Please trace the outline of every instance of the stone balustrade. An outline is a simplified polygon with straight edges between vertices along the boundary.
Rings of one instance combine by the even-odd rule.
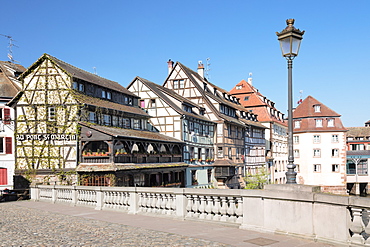
[[[52,203],[62,203],[74,206],[83,206],[92,207],[98,210],[114,210],[134,214],[142,214],[165,217],[172,217],[185,220],[200,220],[231,224],[243,229],[289,234],[305,238],[347,246],[370,246],[370,198],[334,195],[317,192],[315,187],[296,185],[268,185],[265,190],[230,190],[208,189],[173,188],[125,187],[54,186],[40,185],[31,189],[31,199],[37,201],[48,201]]]

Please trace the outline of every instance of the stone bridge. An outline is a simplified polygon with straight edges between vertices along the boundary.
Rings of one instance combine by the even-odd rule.
[[[113,210],[136,214],[176,218],[186,220],[210,221],[234,225],[244,229],[287,234],[317,241],[327,242],[340,245],[363,246],[370,246],[370,226],[369,222],[370,198],[347,196],[342,196],[320,193],[319,187],[314,187],[298,185],[267,185],[264,190],[230,190],[208,189],[170,188],[129,187],[109,187],[55,186],[39,185],[31,189],[31,200],[68,204],[72,206],[84,206],[93,208],[97,210]]]

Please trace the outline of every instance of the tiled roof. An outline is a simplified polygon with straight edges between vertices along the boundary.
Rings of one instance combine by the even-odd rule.
[[[175,138],[167,136],[158,132],[129,129],[115,127],[103,126],[90,123],[80,122],[80,124],[84,126],[104,133],[115,137],[122,137],[138,139],[155,141],[166,142],[179,143],[183,143],[183,142]]]
[[[72,77],[103,87],[123,93],[129,95],[136,97],[138,97],[132,93],[118,83],[114,81],[109,80],[92,73],[86,71],[71,65],[48,54],[43,54],[25,73],[20,76],[25,77],[28,73],[28,71],[32,71],[36,67],[45,59],[49,59],[61,68]]]
[[[361,137],[370,136],[370,127],[348,127],[347,137]]]
[[[0,61],[0,97],[6,97],[11,98],[15,96],[20,90],[20,86],[16,84],[18,74],[22,73],[26,70],[22,65],[16,64],[6,61]]]
[[[328,107],[317,100],[313,97],[309,96],[305,99],[304,99],[302,103],[297,106],[293,113],[293,118],[318,117],[340,117],[341,115],[332,110]],[[320,105],[320,112],[315,112],[314,106],[316,105]]]
[[[294,133],[305,132],[320,132],[343,131],[348,131],[343,125],[340,118],[340,115],[334,111],[311,96],[308,96],[301,104],[297,106],[297,107],[293,113],[293,120],[301,120],[300,128],[294,128],[293,131]],[[334,119],[334,127],[328,127],[328,119]],[[316,127],[316,120],[321,118],[322,122],[322,127]],[[320,112],[315,112],[314,105],[320,105]]]
[[[160,169],[167,168],[180,167],[184,167],[184,168],[188,167],[188,164],[181,162],[179,163],[105,163],[101,164],[83,163],[79,164],[77,168],[76,167],[76,171],[81,172],[97,172],[110,171],[129,170],[150,169]]]
[[[274,103],[271,102],[272,105],[268,105],[267,102],[262,101],[262,98],[265,98],[255,87],[251,85],[246,81],[242,79],[229,93],[239,98],[241,104],[248,110],[252,110],[254,114],[258,115],[258,121],[263,122],[269,122],[271,121],[279,123],[283,125],[288,125],[283,119],[280,119],[273,115],[269,112],[268,108],[272,109],[280,114],[282,113],[274,107]],[[248,96],[248,101],[243,99]],[[235,89],[238,87],[240,89]]]
[[[137,115],[148,118],[150,115],[146,113],[143,109],[137,106],[130,106],[116,103],[98,98],[93,97],[78,93],[79,92],[74,92],[75,99],[80,103],[99,107],[109,109],[120,111]]]
[[[172,90],[169,89],[154,83],[148,80],[138,77],[136,78],[139,80],[147,86],[153,92],[160,98],[165,101],[169,105],[177,112],[180,114],[189,116],[195,118],[201,119],[202,120],[211,122],[209,119],[201,115],[196,115],[198,114],[188,112],[179,107],[171,100],[170,100],[168,96],[170,96],[181,102],[188,104],[192,106],[197,107],[193,102],[179,95]]]

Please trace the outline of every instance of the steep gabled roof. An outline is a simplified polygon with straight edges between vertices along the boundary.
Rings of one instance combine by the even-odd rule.
[[[73,78],[79,79],[99,86],[126,94],[134,97],[138,97],[129,91],[118,83],[114,81],[109,80],[92,73],[86,71],[71,65],[50,55],[45,53],[23,73],[20,77],[21,79],[25,77],[30,73],[37,67],[46,59],[48,59],[59,67],[69,75]]]
[[[0,61],[0,97],[12,98],[13,97],[22,89],[17,84],[17,76],[26,70],[22,65],[16,64],[6,61]]]
[[[241,125],[245,125],[245,123],[236,118],[230,117],[223,114],[210,103],[208,98],[210,98],[218,102],[218,103],[226,105],[237,110],[246,112],[247,110],[241,105],[228,100],[223,97],[223,94],[230,95],[227,91],[209,82],[204,78],[202,77],[196,72],[187,67],[179,62],[177,62],[175,66],[180,66],[180,67],[197,88],[199,92],[203,92],[205,96],[205,101],[209,101],[209,106],[213,108],[215,114],[221,119]],[[204,86],[199,84],[200,81],[208,86],[204,91]],[[211,92],[208,87],[216,89],[217,93]]]
[[[181,102],[190,105],[190,106],[200,108],[191,101],[179,95],[172,90],[169,89],[159,85],[155,83],[140,77],[136,77],[134,80],[138,79],[160,98],[163,100],[178,113],[182,115],[185,115],[204,120],[205,121],[212,122],[212,121],[205,117],[197,114],[188,112],[179,107],[175,104],[173,102],[168,96],[172,97]]]
[[[263,122],[271,122],[271,121],[279,123],[283,125],[287,125],[283,118],[284,113],[283,115],[279,110],[275,108],[274,103],[261,94],[258,89],[257,89],[245,80],[241,80],[234,88],[230,90],[230,94],[231,94],[239,98],[239,103],[249,110],[252,110],[253,113],[258,115],[258,121]],[[281,115],[281,119],[271,113],[268,108],[270,108],[277,112],[278,115]],[[244,97],[248,97],[247,101]]]
[[[305,132],[321,132],[344,131],[348,131],[343,125],[340,118],[340,115],[322,103],[311,96],[308,96],[301,104],[297,106],[297,107],[293,113],[293,120],[300,120],[300,128],[294,128],[293,131],[294,133]],[[333,126],[328,126],[328,119],[334,119]],[[322,126],[316,126],[316,120],[322,120]],[[315,112],[315,106],[320,106],[320,112]]]
[[[293,113],[293,118],[298,118],[317,117],[340,117],[341,115],[332,110],[328,107],[317,100],[313,97],[309,96],[305,99],[304,99],[302,103],[297,106]],[[320,105],[320,112],[315,112],[314,106],[316,105]]]

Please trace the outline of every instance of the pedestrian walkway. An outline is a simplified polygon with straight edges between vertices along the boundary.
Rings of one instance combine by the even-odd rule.
[[[265,246],[280,247],[301,246],[305,247],[334,246],[329,244],[319,243],[289,236],[270,233],[263,233],[239,229],[235,227],[198,221],[185,221],[160,217],[155,217],[139,215],[132,215],[121,212],[111,211],[101,211],[85,207],[72,207],[68,205],[28,201],[19,201],[15,202],[0,203],[0,211],[2,216],[0,220],[1,228],[0,246],[7,246],[135,246],[239,246],[252,247]]]

